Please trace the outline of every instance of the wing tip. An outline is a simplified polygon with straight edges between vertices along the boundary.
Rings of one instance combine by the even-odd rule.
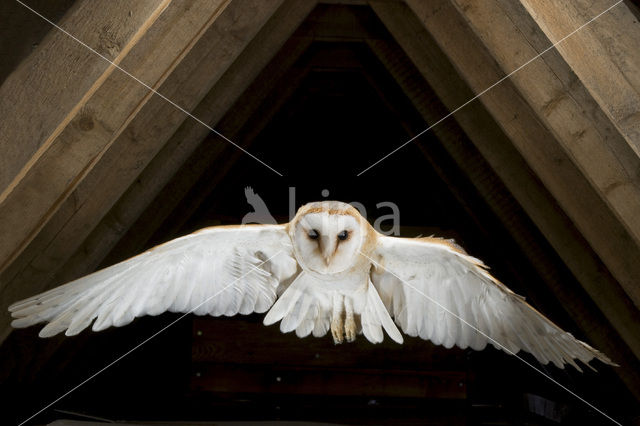
[[[282,319],[272,308],[265,316],[263,319],[263,325],[268,326],[270,326]]]
[[[63,328],[50,327],[51,324],[52,323],[48,324],[39,331],[38,336],[41,338],[49,338],[54,336],[58,334],[64,330]]]
[[[402,335],[400,334],[399,333],[397,337],[393,337],[395,336],[391,334],[389,334],[392,340],[399,344],[403,344],[404,343],[404,339]]]

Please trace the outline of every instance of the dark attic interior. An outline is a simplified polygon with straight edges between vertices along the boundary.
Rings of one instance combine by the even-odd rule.
[[[0,376],[4,398],[1,424],[47,424],[62,420],[86,423],[171,424],[239,424],[292,422],[341,424],[472,425],[640,424],[640,13],[636,1],[438,0],[137,0],[5,1],[0,4],[0,133]],[[252,209],[244,192],[248,186],[260,196],[277,222],[286,223],[303,203],[328,199],[358,203],[369,221],[402,237],[435,236],[450,238],[490,266],[493,274],[560,327],[608,355],[619,367],[592,361],[596,371],[543,365],[524,351],[514,357],[490,347],[482,351],[448,349],[408,335],[401,346],[388,338],[376,346],[361,336],[353,343],[335,345],[329,336],[299,338],[262,324],[263,314],[216,317],[167,313],[138,318],[125,327],[44,339],[37,336],[41,326],[13,330],[8,305],[126,259],[156,245],[207,226],[239,224]],[[374,164],[415,136],[413,141]]]

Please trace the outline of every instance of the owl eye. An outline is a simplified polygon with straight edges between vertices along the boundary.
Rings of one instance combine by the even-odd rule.
[[[338,239],[342,241],[346,240],[347,239],[349,235],[348,231],[344,230],[338,234]]]
[[[312,229],[308,231],[308,237],[313,240],[316,240],[319,236],[318,231],[314,229]]]

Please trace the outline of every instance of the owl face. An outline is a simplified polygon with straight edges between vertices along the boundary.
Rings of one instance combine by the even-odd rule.
[[[359,259],[359,252],[362,247],[366,231],[361,218],[350,209],[327,209],[310,209],[306,212],[299,212],[299,218],[293,222],[292,238],[299,263],[304,268],[323,275],[337,274],[351,268]]]

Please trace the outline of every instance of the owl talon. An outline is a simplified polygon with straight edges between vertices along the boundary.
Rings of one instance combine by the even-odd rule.
[[[357,332],[355,321],[353,317],[351,316],[352,317],[347,317],[344,329],[345,333],[346,341],[351,342],[355,341]]]
[[[333,307],[331,323],[331,329],[334,342],[336,345],[343,343],[344,339],[344,323],[343,319],[344,309],[344,296],[336,292],[333,296]]]
[[[337,318],[331,321],[331,329],[334,342],[335,345],[343,343],[344,339],[344,327],[343,323],[342,318]]]
[[[345,319],[345,325],[344,330],[347,341],[350,342],[356,341],[355,340],[357,332],[357,327],[354,318],[353,300],[348,297],[344,297]]]

